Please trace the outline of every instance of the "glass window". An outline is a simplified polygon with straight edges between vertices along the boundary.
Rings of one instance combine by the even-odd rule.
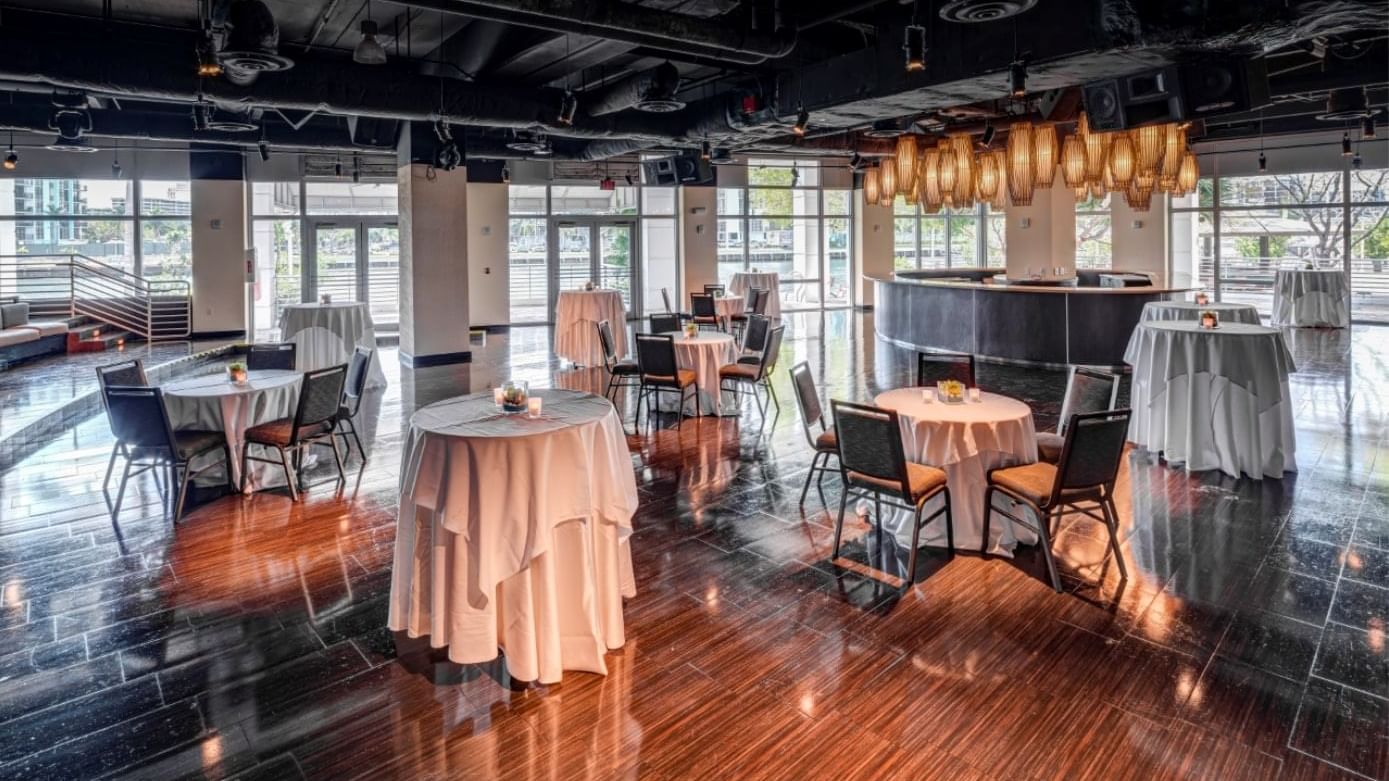
[[[984,206],[975,206],[968,209],[948,210],[934,214],[922,214],[918,205],[906,203],[900,196],[894,202],[894,212],[898,215],[894,221],[894,267],[899,270],[916,268],[931,269],[977,266],[981,264],[980,255],[987,250],[980,247],[980,223],[984,216]]]
[[[550,187],[551,207],[551,214],[584,215],[602,215],[637,214],[636,187],[617,187],[612,190],[604,190],[595,186],[555,185]]]
[[[642,278],[645,289],[643,297],[644,315],[664,311],[663,289],[669,294],[673,308],[678,308],[680,285],[676,233],[677,227],[675,218],[649,218],[641,220],[642,236]]]
[[[12,179],[0,179],[0,216],[28,215],[43,216],[128,216],[133,214],[132,185],[130,181],[110,180],[16,178]]]
[[[301,222],[296,219],[258,219],[252,221],[252,243],[256,250],[257,273],[252,293],[255,319],[259,329],[277,328],[281,308],[285,305],[302,301],[302,275]]]
[[[918,222],[916,218],[910,217],[896,217],[894,221],[894,270],[916,269],[920,267],[918,252],[919,245],[917,232]]]
[[[1220,178],[1220,203],[1222,207],[1319,204],[1341,203],[1342,199],[1343,178],[1340,171],[1333,172],[1227,177]]]
[[[1112,241],[1111,194],[1106,194],[1102,199],[1096,199],[1092,197],[1076,205],[1075,263],[1077,269],[1110,269],[1113,262]]]
[[[191,204],[190,183],[186,181],[145,180],[140,183],[140,194],[139,213],[144,216],[180,215],[185,216],[191,215]]]
[[[828,189],[823,191],[823,212],[827,215],[850,215],[852,211],[852,192],[847,189]]]
[[[986,221],[986,265],[990,268],[1006,268],[1006,215],[1004,214],[990,212]]]
[[[398,188],[396,182],[336,182],[310,181],[305,184],[306,213],[312,215],[396,215],[398,210]]]
[[[251,212],[253,216],[296,216],[301,213],[300,190],[300,182],[256,182],[252,184]]]
[[[510,222],[508,252],[510,312],[511,323],[548,321],[547,231],[545,218],[512,218]]]
[[[641,187],[642,213],[647,216],[674,215],[676,210],[676,189],[672,187]]]
[[[152,280],[171,280],[192,281],[192,268],[191,219],[145,219],[140,222],[141,232],[142,277]]]
[[[820,183],[820,174],[818,161],[809,161],[774,159],[761,159],[753,158],[748,161],[748,184],[754,186],[799,187],[816,188]]]
[[[848,306],[851,302],[852,285],[851,268],[851,220],[846,217],[824,219],[824,246],[823,250],[825,266],[824,277],[825,305]]]
[[[59,218],[40,220],[0,220],[0,255],[59,255],[80,254],[132,274],[136,272],[134,230],[134,222],[129,220],[100,220]]]
[[[515,185],[508,185],[509,213],[513,215],[525,215],[538,214],[542,215],[547,213],[547,187],[543,186]]]
[[[744,191],[740,188],[717,188],[717,214],[722,215],[740,215],[744,214],[743,201]]]

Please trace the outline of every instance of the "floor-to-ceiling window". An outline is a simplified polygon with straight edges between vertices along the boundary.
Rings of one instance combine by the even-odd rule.
[[[1111,269],[1113,260],[1110,203],[1113,194],[1105,194],[1101,199],[1090,197],[1076,204],[1075,239],[1075,267],[1081,269]],[[1053,197],[1065,197],[1065,191],[1058,188],[1053,191]]]
[[[899,270],[912,269],[972,268],[987,266],[1003,266],[1006,252],[1004,214],[990,214],[987,206],[983,204],[961,209],[944,208],[935,213],[924,213],[919,205],[909,204],[901,196],[894,201],[894,267]]]
[[[719,281],[726,284],[738,270],[777,271],[781,282],[780,298],[783,311],[849,305],[852,282],[852,192],[847,188],[824,188],[819,162],[753,158],[747,161],[747,184],[743,187],[720,187],[717,194],[717,264]]]
[[[1172,201],[1170,259],[1173,282],[1211,289],[1220,300],[1254,304],[1267,315],[1271,307],[1273,283],[1278,269],[1310,266],[1345,270],[1350,275],[1352,318],[1389,322],[1389,169],[1355,170],[1203,177],[1196,193]]]

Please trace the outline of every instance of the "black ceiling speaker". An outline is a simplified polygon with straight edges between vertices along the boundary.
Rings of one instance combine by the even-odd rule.
[[[1012,17],[1029,10],[1037,4],[1037,0],[949,0],[939,11],[940,18],[950,22],[965,23],[978,23],[996,21]]]
[[[1185,117],[1179,74],[1174,66],[1127,76],[1090,83],[1083,87],[1083,99],[1091,128],[1100,131],[1122,130],[1139,125],[1162,121],[1179,121]]]
[[[1271,103],[1266,62],[1263,58],[1245,58],[1187,63],[1180,66],[1180,82],[1186,114],[1185,119],[1194,119],[1231,113],[1241,113],[1267,106]]]
[[[357,145],[368,146],[392,146],[397,142],[401,127],[401,120],[349,115],[346,119],[352,142]]]
[[[698,151],[687,151],[675,156],[642,163],[642,173],[643,185],[672,186],[680,184],[709,185],[714,183],[714,173],[708,161],[702,160]]]

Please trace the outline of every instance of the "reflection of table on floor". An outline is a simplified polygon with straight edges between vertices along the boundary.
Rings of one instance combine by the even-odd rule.
[[[696,376],[697,398],[702,414],[709,415],[736,414],[736,400],[732,392],[721,393],[718,373],[719,367],[736,362],[738,351],[735,340],[729,334],[711,331],[698,331],[694,337],[688,337],[682,332],[672,333],[678,368],[695,371]],[[675,393],[659,393],[658,409],[664,411],[674,411],[675,403]],[[687,400],[683,411],[684,415],[695,415],[696,411]]]
[[[1133,333],[1124,360],[1133,367],[1130,440],[1194,471],[1218,469],[1232,476],[1281,478],[1285,471],[1295,471],[1295,443],[1288,375],[1296,369],[1279,329],[1240,323],[1223,324],[1216,330],[1203,329],[1194,321],[1140,323]]]
[[[1282,326],[1345,328],[1350,325],[1350,317],[1347,301],[1349,293],[1344,272],[1330,269],[1298,270],[1279,269],[1275,281],[1271,325]]]
[[[273,420],[292,417],[295,412],[302,375],[295,371],[262,370],[248,372],[248,383],[243,386],[232,383],[224,372],[176,380],[162,385],[171,425],[176,429],[223,431],[233,454],[232,474],[234,480],[241,481],[240,460],[245,431],[250,427]],[[251,472],[244,484],[244,490],[250,492],[269,485],[283,482],[283,472],[276,466],[260,462],[251,462]]]
[[[982,541],[984,496],[987,486],[987,472],[991,469],[1035,462],[1037,458],[1036,435],[1030,408],[1022,401],[992,393],[982,393],[980,401],[954,404],[924,400],[922,388],[912,387],[883,392],[873,400],[877,406],[898,411],[906,457],[912,461],[942,468],[947,473],[956,549],[979,550]],[[1030,544],[1038,538],[1029,530],[1016,524],[995,522],[990,530],[998,539],[989,547],[997,554],[1009,556],[1018,541]],[[923,544],[945,545],[944,524],[933,524],[925,528]],[[934,503],[944,500],[934,498],[925,515],[934,511]]]
[[[544,400],[540,419],[501,414],[489,392],[455,398],[424,407],[413,415],[402,455],[399,511],[388,626],[414,637],[429,635],[432,647],[447,647],[450,660],[465,664],[493,660],[502,648],[510,675],[519,680],[557,683],[566,669],[607,674],[604,653],[625,643],[621,598],[636,596],[629,542],[639,495],[619,414],[605,398],[575,391],[552,389],[535,393]]]
[[[764,314],[770,318],[780,318],[780,298],[781,294],[779,274],[775,272],[735,272],[731,278],[728,287],[728,292],[732,295],[739,296],[746,299],[751,289],[756,288],[762,288],[767,290],[769,295]]]
[[[305,303],[284,305],[281,312],[280,329],[282,339],[296,343],[296,367],[301,373],[350,363],[353,350],[360,345],[376,351],[376,339],[373,321],[365,302],[342,302],[329,304]],[[385,387],[387,383],[378,357],[374,355],[367,383],[368,388]]]
[[[1250,304],[1228,303],[1216,303],[1198,304],[1194,302],[1170,301],[1158,301],[1145,304],[1141,314],[1141,321],[1199,321],[1201,314],[1206,311],[1214,311],[1220,323],[1232,323],[1237,322],[1260,325],[1261,320],[1256,307]]]
[[[597,331],[597,322],[608,320],[613,334],[616,357],[623,358],[627,355],[626,314],[620,291],[607,289],[589,290],[568,290],[559,292],[555,317],[555,351],[558,356],[580,366],[601,366],[605,361]]]

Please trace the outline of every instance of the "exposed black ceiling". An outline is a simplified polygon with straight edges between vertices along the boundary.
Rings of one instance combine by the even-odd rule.
[[[510,148],[539,132],[556,158],[605,159],[644,150],[691,148],[706,140],[723,148],[816,154],[884,151],[886,142],[863,134],[877,123],[948,131],[1024,115],[1071,120],[1080,105],[1078,87],[1099,80],[1214,58],[1226,64],[1263,57],[1269,73],[1267,106],[1236,105],[1202,118],[1210,138],[1323,129],[1328,90],[1361,86],[1382,123],[1389,98],[1389,5],[1381,0],[1333,0],[1169,3],[1158,0],[957,0],[949,4],[956,14],[1010,7],[1021,12],[1010,18],[967,24],[941,19],[942,2],[883,0],[647,0],[637,3],[554,0],[17,0],[0,6],[0,128],[48,131],[54,89],[83,93],[94,146],[104,137],[259,145],[280,149],[389,150],[413,122],[415,139],[431,139],[433,122],[445,121],[471,157],[523,157],[535,154]],[[289,70],[198,78],[196,53],[206,23],[225,33],[227,19],[245,21],[267,10],[279,39],[262,34],[255,40],[295,63]],[[388,58],[386,65],[358,65],[351,58],[369,13]],[[902,47],[906,26],[922,25],[929,50],[924,71],[906,72]],[[1029,101],[1008,99],[1007,69],[1017,59],[1027,61]],[[247,45],[234,30],[216,41],[223,54]],[[573,92],[579,105],[570,125],[560,115],[565,92]],[[803,139],[790,131],[802,105],[812,119]],[[239,118],[261,130],[229,133],[218,120]],[[649,107],[682,108],[659,114],[632,105]]]

